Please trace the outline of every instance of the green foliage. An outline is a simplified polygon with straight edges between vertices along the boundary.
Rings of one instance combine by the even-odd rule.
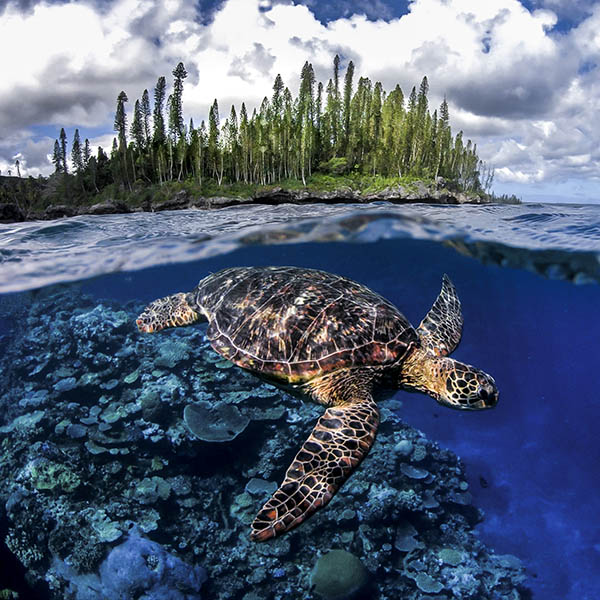
[[[327,174],[340,175],[347,174],[349,171],[348,161],[346,157],[334,157],[324,162],[319,163],[319,171]]]
[[[154,127],[153,132],[153,142],[156,147],[163,145],[165,141],[165,131],[163,111],[166,91],[166,80],[164,76],[158,78],[154,93],[154,102],[153,123]]]
[[[173,71],[174,81],[174,89],[169,114],[169,128],[175,143],[184,135],[184,126],[182,102],[183,86],[183,81],[187,76],[187,71],[181,61]]]
[[[64,128],[61,128],[59,137],[60,143],[60,160],[61,168],[62,172],[66,174],[68,172],[67,161],[67,143],[66,134]]]
[[[79,130],[76,128],[74,136],[71,154],[73,164],[76,174],[80,174],[84,168],[83,155],[81,146]]]
[[[79,193],[85,196],[99,193],[109,185],[112,197],[123,197],[155,185],[171,187],[174,182],[193,187],[195,192],[205,195],[250,195],[257,186],[284,185],[292,190],[301,187],[328,189],[332,186],[348,185],[354,189],[377,191],[389,185],[408,185],[415,180],[435,182],[441,176],[449,187],[478,193],[490,190],[494,172],[479,160],[475,144],[463,138],[462,132],[452,135],[447,100],[431,114],[428,100],[429,82],[424,76],[418,88],[413,87],[407,101],[399,84],[388,94],[380,83],[361,76],[354,84],[354,64],[349,61],[340,86],[340,57],[333,60],[333,73],[326,86],[316,80],[313,67],[308,61],[302,67],[298,97],[294,97],[278,74],[275,79],[270,97],[266,97],[250,116],[243,102],[238,113],[233,105],[224,124],[220,119],[218,100],[214,100],[206,122],[195,128],[192,120],[186,130],[183,118],[183,81],[188,75],[182,62],[173,71],[173,90],[167,101],[168,133],[165,129],[164,107],[167,88],[165,77],[159,77],[154,92],[154,105],[151,110],[148,90],[135,103],[131,128],[127,131],[126,93],[120,92],[114,121],[117,135],[111,156],[90,157],[89,147],[82,153],[77,133],[73,145],[72,156],[79,183]],[[63,129],[52,154],[56,172],[66,172],[66,140]],[[127,144],[127,133],[131,136],[131,144]]]
[[[59,141],[55,139],[52,161],[55,167],[55,173],[58,173],[62,171],[62,155],[60,149]]]

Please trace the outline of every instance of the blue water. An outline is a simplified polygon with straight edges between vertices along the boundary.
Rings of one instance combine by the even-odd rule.
[[[100,302],[109,299],[126,306],[128,302],[143,303],[174,292],[190,290],[208,273],[234,265],[296,265],[327,270],[359,281],[394,302],[416,327],[438,294],[442,273],[450,274],[462,301],[465,325],[461,344],[453,356],[493,374],[500,390],[500,402],[493,411],[462,413],[445,409],[424,395],[397,392],[402,420],[424,432],[428,438],[455,452],[464,461],[474,505],[486,513],[477,528],[481,540],[500,554],[512,554],[523,560],[528,576],[524,584],[534,598],[545,600],[597,600],[600,596],[600,448],[596,426],[600,417],[598,359],[600,336],[600,209],[589,206],[408,207],[400,209],[382,205],[369,209],[354,207],[271,207],[248,214],[236,208],[220,211],[84,218],[50,223],[0,226],[0,289],[8,293],[0,299],[0,334],[8,340],[14,324],[10,314],[28,297],[26,291],[62,281],[77,294],[89,294]]]

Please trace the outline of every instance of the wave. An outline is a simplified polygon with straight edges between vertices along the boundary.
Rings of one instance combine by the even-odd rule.
[[[592,205],[547,205],[541,204],[466,206],[438,205],[396,205],[380,202],[368,205],[294,205],[235,207],[209,211],[197,210],[98,216],[83,216],[49,222],[29,222],[0,226],[0,292],[12,292],[38,288],[55,283],[79,280],[112,272],[137,270],[159,265],[192,261],[230,252],[246,245],[321,242],[367,243],[390,238],[405,238],[440,242],[485,262],[532,270],[547,277],[566,279],[577,283],[600,282],[600,207]]]

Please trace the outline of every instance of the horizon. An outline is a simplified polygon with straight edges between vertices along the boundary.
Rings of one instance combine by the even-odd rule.
[[[363,76],[382,82],[388,92],[398,82],[406,95],[426,75],[430,84],[430,106],[435,107],[447,96],[453,135],[461,131],[477,145],[479,157],[495,169],[494,193],[517,195],[525,202],[599,203],[600,131],[593,126],[600,101],[597,62],[600,55],[600,2],[494,0],[484,4],[469,0],[415,0],[411,3],[346,1],[321,6],[311,0],[300,2],[256,0],[206,0],[198,4],[177,0],[167,4],[121,0],[109,2],[37,2],[33,1],[8,1],[0,11],[0,48],[5,56],[13,56],[22,39],[37,39],[36,48],[21,48],[16,60],[7,62],[4,91],[0,96],[0,170],[5,176],[18,159],[22,176],[48,175],[55,170],[51,162],[54,141],[64,126],[70,147],[75,129],[95,147],[111,148],[116,97],[122,89],[128,94],[127,114],[130,124],[134,103],[146,88],[151,94],[158,77],[165,76],[171,88],[171,71],[181,59],[188,72],[183,94],[184,122],[205,120],[215,97],[223,114],[245,102],[250,113],[270,91],[278,72],[295,95],[303,62],[312,62],[317,78],[325,84],[331,75],[333,56],[339,53],[343,70],[351,59],[356,67],[356,78]]]

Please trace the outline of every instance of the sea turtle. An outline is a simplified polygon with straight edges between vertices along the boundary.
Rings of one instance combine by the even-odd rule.
[[[459,409],[476,410],[494,407],[499,399],[495,380],[483,371],[447,357],[459,344],[463,321],[460,302],[451,280],[444,274],[440,295],[416,330],[393,304],[364,286],[344,277],[317,270],[293,267],[241,267],[226,269],[206,277],[190,293],[179,293],[152,302],[136,320],[141,332],[156,332],[168,327],[188,325],[200,320],[209,320],[207,336],[214,350],[237,365],[274,384],[307,397],[328,407],[289,467],[282,484],[258,513],[252,525],[251,540],[262,541],[274,537],[298,525],[329,501],[368,452],[374,440],[379,422],[376,400],[384,390],[397,389],[425,392],[444,405]]]

